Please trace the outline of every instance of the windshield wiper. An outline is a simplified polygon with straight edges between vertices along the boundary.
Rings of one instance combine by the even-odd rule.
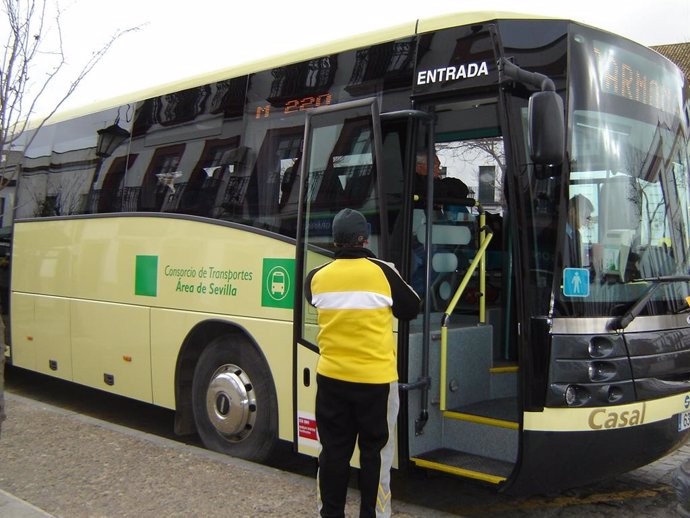
[[[678,282],[690,282],[690,275],[675,275],[671,276],[664,276],[649,278],[634,279],[634,282],[647,282],[652,284],[629,308],[622,316],[613,318],[607,326],[609,330],[624,330],[637,317],[659,287],[663,284]]]

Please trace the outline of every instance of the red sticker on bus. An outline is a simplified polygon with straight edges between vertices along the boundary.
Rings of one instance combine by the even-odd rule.
[[[313,440],[318,440],[316,424],[316,420],[303,417],[299,417],[298,421],[299,435],[300,437]]]

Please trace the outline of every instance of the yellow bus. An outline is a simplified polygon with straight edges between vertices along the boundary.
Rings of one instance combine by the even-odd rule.
[[[197,433],[208,448],[254,461],[266,461],[277,441],[290,441],[299,452],[314,456],[320,446],[314,414],[317,320],[302,296],[305,273],[332,258],[331,219],[344,206],[362,211],[370,226],[370,247],[380,258],[392,262],[424,299],[417,320],[396,324],[401,400],[397,437],[397,462],[480,480],[512,493],[550,492],[600,480],[657,460],[684,442],[690,432],[690,380],[688,126],[688,84],[676,66],[653,51],[628,40],[575,22],[508,13],[466,13],[429,19],[198,77],[69,113],[24,136],[24,145],[13,149],[6,162],[10,185],[0,192],[6,211],[3,225],[11,239],[8,327],[8,360],[12,365],[172,409],[177,434]],[[438,163],[432,175],[419,165]]]

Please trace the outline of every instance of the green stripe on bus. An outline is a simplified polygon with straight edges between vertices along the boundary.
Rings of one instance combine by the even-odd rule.
[[[135,295],[148,296],[154,297],[157,296],[157,278],[158,256],[151,256],[141,255],[136,257],[135,290]]]

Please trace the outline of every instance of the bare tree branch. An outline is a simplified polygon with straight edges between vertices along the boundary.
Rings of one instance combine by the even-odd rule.
[[[8,34],[0,67],[0,161],[31,126],[32,134],[23,144],[27,148],[40,130],[74,92],[82,81],[96,66],[120,37],[141,27],[136,27],[116,31],[105,44],[92,54],[49,111],[33,121],[38,103],[49,89],[54,88],[55,82],[67,63],[64,51],[61,20],[62,12],[58,4],[52,18],[47,11],[48,0],[0,0],[0,5],[6,17]],[[6,164],[0,165],[0,190],[13,180],[14,173],[7,177]],[[43,69],[36,80],[32,75],[37,67],[39,57]]]

